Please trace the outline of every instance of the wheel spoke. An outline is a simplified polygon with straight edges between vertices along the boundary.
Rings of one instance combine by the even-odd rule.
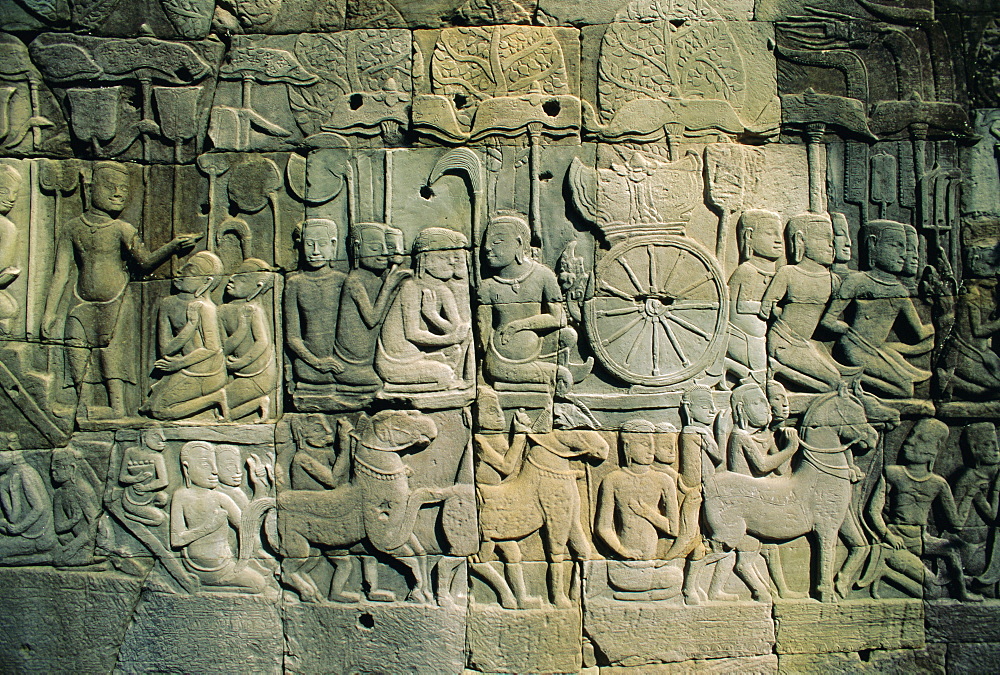
[[[636,313],[642,310],[637,306],[631,306],[633,307],[628,307],[613,309],[598,309],[596,312],[598,316],[606,317],[609,316],[618,316]]]
[[[680,317],[671,314],[667,319],[686,329],[702,337],[707,340],[711,340],[711,334],[701,328]]]
[[[606,346],[619,339],[635,326],[635,325],[644,320],[644,316],[639,316],[631,321],[627,324],[613,333],[612,335],[602,341],[602,343]]]
[[[707,301],[705,302],[690,301],[688,302],[676,302],[670,305],[670,309],[673,311],[682,310],[718,310],[720,305],[716,302]]]
[[[625,365],[629,365],[631,359],[635,353],[639,343],[640,338],[644,335],[646,327],[649,325],[649,317],[643,317],[643,326],[637,333],[625,357],[624,362]]]
[[[628,276],[631,282],[639,293],[646,293],[647,291],[643,287],[636,274],[624,257],[619,257],[617,260]]]
[[[705,277],[700,280],[692,284],[677,292],[672,294],[674,298],[675,297],[683,298],[689,293],[698,288],[704,284],[711,281],[711,277]]]
[[[674,351],[675,351],[680,358],[684,367],[690,366],[690,364],[669,324],[667,322],[665,318],[661,316],[659,319],[662,326]]]
[[[649,261],[649,289],[651,294],[655,294],[658,292],[657,283],[656,247],[651,244],[647,245],[647,250]],[[655,335],[655,328],[654,330],[654,337]]]
[[[680,259],[680,253],[679,249],[673,249],[674,255],[673,263],[670,266],[663,283],[660,287],[661,292],[666,290],[669,286],[678,267]]]
[[[657,376],[660,374],[659,365],[659,353],[660,349],[659,342],[659,335],[657,329],[657,322],[651,322],[652,336],[652,365],[651,376]]]
[[[602,289],[613,295],[630,302],[634,302],[634,297],[619,289],[613,286],[608,281],[602,281],[600,285],[601,289]]]

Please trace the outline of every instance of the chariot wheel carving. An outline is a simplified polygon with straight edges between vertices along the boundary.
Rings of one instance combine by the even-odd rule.
[[[712,254],[692,240],[681,236],[652,235],[629,239],[614,246],[596,265],[594,296],[585,304],[586,327],[591,348],[606,368],[627,383],[655,386],[673,385],[700,375],[717,359],[726,346],[728,310],[728,289],[721,269]]]

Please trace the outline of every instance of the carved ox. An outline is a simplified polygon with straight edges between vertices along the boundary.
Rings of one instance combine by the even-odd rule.
[[[851,447],[866,451],[875,447],[878,431],[869,423],[862,401],[843,385],[840,390],[818,396],[808,408],[801,422],[801,459],[790,475],[757,478],[723,470],[704,479],[704,516],[713,540],[729,551],[736,550],[736,571],[749,587],[756,600],[771,600],[768,585],[759,572],[760,540],[785,541],[813,533],[818,554],[817,591],[821,601],[835,601],[834,582],[835,544],[847,517],[852,497],[852,484],[862,476],[852,461]],[[863,553],[859,547],[864,542],[848,535],[849,559]]]
[[[398,453],[426,447],[438,434],[432,418],[414,411],[381,411],[369,419],[364,418],[350,435],[352,476],[348,483],[331,490],[292,490],[280,492],[277,500],[279,511],[276,546],[284,559],[284,580],[298,592],[303,600],[317,602],[321,599],[318,587],[309,574],[316,560],[309,555],[313,546],[324,550],[336,568],[328,599],[345,602],[357,601],[358,596],[343,590],[355,564],[347,550],[359,544],[365,544],[376,551],[391,556],[407,566],[413,575],[409,599],[423,603],[432,597],[426,586],[425,551],[412,531],[420,508],[425,504],[439,502],[455,494],[458,488],[433,489],[429,488],[410,489],[408,479],[409,470]],[[365,576],[369,586],[368,599],[388,601],[395,599],[392,593],[378,589],[376,562],[365,558]]]

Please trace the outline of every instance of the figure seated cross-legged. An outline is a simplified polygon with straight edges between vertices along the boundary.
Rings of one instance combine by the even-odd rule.
[[[776,271],[777,262],[783,253],[780,215],[770,211],[753,209],[743,212],[737,224],[737,233],[741,262],[728,280],[730,304],[727,368],[741,381],[750,378],[763,385],[767,371],[767,354],[766,343],[767,323],[760,318],[761,300]]]
[[[387,391],[406,392],[430,392],[471,387],[472,383],[467,370],[471,332],[468,310],[462,312],[448,282],[458,276],[465,277],[467,239],[462,234],[440,227],[430,227],[422,230],[413,242],[414,276],[403,281],[385,319],[379,339],[375,362],[376,371],[385,382]]]
[[[676,475],[652,469],[655,456],[655,425],[642,418],[623,423],[619,431],[619,441],[625,457],[625,465],[604,477],[599,486],[595,532],[620,560],[608,561],[608,578],[615,598],[625,600],[655,600],[673,598],[680,593],[683,580],[683,569],[657,557],[657,549],[661,536],[676,537],[679,520]]]
[[[777,272],[762,297],[760,319],[771,321],[767,335],[767,349],[774,374],[793,384],[811,391],[828,391],[834,389],[845,376],[856,375],[862,369],[841,366],[813,336],[840,279],[830,270],[834,260],[834,238],[831,220],[827,214],[805,213],[790,218],[787,228],[793,264],[783,266]]]
[[[530,227],[522,217],[512,214],[498,214],[491,219],[482,242],[484,261],[493,274],[482,280],[479,290],[478,326],[484,354],[483,369],[486,381],[501,388],[504,384],[523,385],[546,385],[550,392],[561,393],[567,392],[574,382],[574,377],[568,367],[557,362],[577,341],[577,332],[567,325],[562,293],[555,272],[531,258]],[[550,335],[556,343],[548,347]]]
[[[934,327],[921,321],[908,290],[898,279],[906,264],[907,236],[905,226],[895,221],[873,220],[865,225],[863,236],[868,248],[869,270],[851,273],[841,285],[821,322],[824,327],[841,335],[837,346],[846,362],[863,369],[863,382],[880,393],[899,398],[911,398],[914,394],[914,385],[930,378],[931,373],[911,364],[906,358],[927,353],[933,346]],[[889,340],[889,335],[901,316],[917,339],[913,344]],[[850,324],[842,318],[846,315],[852,317]]]
[[[54,527],[52,502],[43,480],[37,470],[27,463],[15,433],[6,433],[4,447],[0,451],[0,565],[24,565],[51,562],[52,551],[58,544]]]
[[[216,306],[209,294],[222,280],[223,264],[216,255],[205,250],[193,254],[173,281],[177,294],[161,299],[158,314],[158,339],[160,358],[153,364],[161,376],[151,387],[149,398],[142,411],[159,420],[175,420],[189,418],[216,408],[221,419],[228,420],[230,415],[225,388],[227,377],[222,337]]]
[[[277,367],[270,323],[266,312],[258,299],[274,286],[273,269],[263,260],[248,258],[240,265],[226,286],[227,303],[218,308],[220,321],[225,331],[224,350],[226,354],[226,363],[231,379],[226,386],[226,397],[232,420],[239,420],[257,413],[261,421],[267,419],[271,410],[271,400],[277,381]]]
[[[96,477],[79,450],[71,447],[53,450],[50,471],[54,488],[52,498],[55,531],[59,541],[59,549],[53,561],[58,565],[85,565],[93,562],[93,551],[101,508],[100,499],[94,488]]]
[[[958,599],[981,602],[982,597],[969,591],[960,553],[961,543],[955,536],[933,536],[928,529],[931,511],[936,505],[945,516],[947,528],[956,528],[963,520],[969,504],[956,505],[947,480],[933,472],[933,464],[948,438],[949,429],[942,421],[924,417],[916,423],[900,449],[901,463],[887,467],[870,500],[868,514],[876,534],[885,542],[887,550],[880,575],[914,597],[932,597],[938,593],[934,583],[936,577],[920,558],[935,558],[943,561],[956,586]],[[874,579],[872,593],[878,595],[878,579]]]
[[[180,448],[180,461],[184,483],[172,496],[170,516],[170,546],[180,551],[184,566],[206,586],[227,587],[258,593],[266,592],[270,587],[263,575],[248,565],[251,552],[243,550],[239,560],[231,545],[230,534],[234,529],[238,535],[244,526],[243,510],[229,495],[217,489],[219,481],[215,447],[205,441],[189,441]]]

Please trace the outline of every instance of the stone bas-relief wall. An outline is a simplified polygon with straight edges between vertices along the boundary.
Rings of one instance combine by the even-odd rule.
[[[1000,6],[925,0],[420,1],[47,2],[0,2],[0,592],[0,667],[6,672],[610,672],[993,671],[1000,662],[1000,343],[1000,163]]]

